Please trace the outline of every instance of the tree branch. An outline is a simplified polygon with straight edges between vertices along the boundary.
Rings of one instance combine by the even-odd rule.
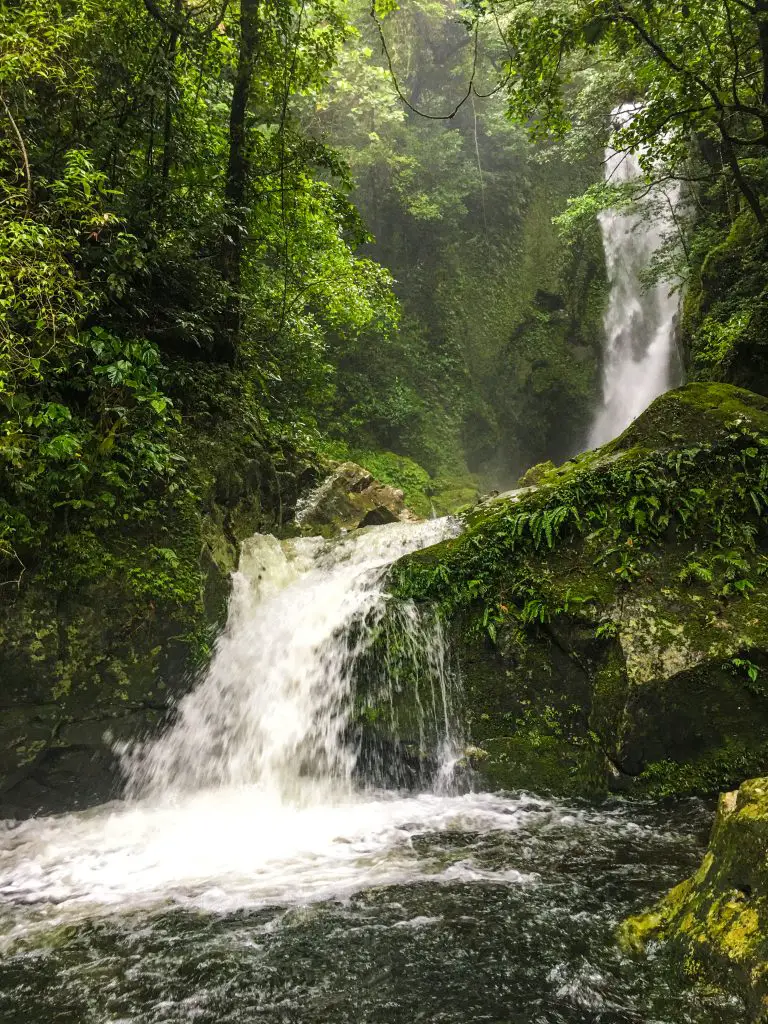
[[[381,22],[376,13],[375,0],[371,0],[370,15],[378,31],[382,47],[382,51],[387,62],[391,79],[397,95],[406,107],[416,114],[426,119],[433,120],[452,120],[470,98],[473,92],[478,60],[479,32],[479,21],[475,21],[472,71],[465,95],[458,102],[451,112],[437,115],[425,112],[419,109],[403,94],[394,69],[393,63]]]
[[[10,122],[18,143],[22,158],[26,180],[28,197],[31,202],[33,192],[32,177],[28,154],[23,137],[4,97],[0,93],[0,101]]]

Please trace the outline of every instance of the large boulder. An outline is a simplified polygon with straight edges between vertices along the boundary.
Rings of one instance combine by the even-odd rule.
[[[618,933],[621,943],[630,952],[640,954],[653,942],[665,943],[692,977],[709,982],[745,1000],[751,1020],[768,1021],[768,778],[757,778],[722,796],[707,853],[697,873],[673,889],[658,906],[625,922]]]
[[[317,489],[299,503],[296,514],[296,523],[304,532],[332,534],[361,527],[411,520],[415,518],[405,505],[403,491],[380,482],[367,470],[352,462],[344,462],[336,467]]]
[[[540,486],[476,508],[462,537],[404,559],[394,568],[393,589],[401,596],[439,605],[445,617],[464,683],[464,714],[470,764],[490,785],[579,795],[610,790],[646,795],[713,793],[768,770],[768,400],[731,386],[697,384],[664,395],[615,442],[539,476]]]

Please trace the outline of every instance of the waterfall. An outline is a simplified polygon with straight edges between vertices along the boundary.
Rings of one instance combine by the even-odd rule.
[[[653,190],[634,209],[602,212],[599,218],[606,258],[610,290],[608,306],[604,319],[605,337],[602,404],[591,427],[588,447],[595,447],[615,438],[658,396],[681,382],[681,370],[675,344],[675,330],[679,307],[679,296],[668,282],[659,281],[647,289],[642,282],[642,273],[649,268],[653,256],[674,228],[673,212],[680,204],[680,190],[678,185],[666,185]],[[617,152],[609,145],[605,158],[605,179],[615,184],[633,181],[643,174],[637,154]],[[613,111],[613,123],[623,124],[630,119],[636,108],[628,104]]]
[[[457,794],[449,779],[461,749],[453,705],[457,676],[451,671],[439,619],[408,603],[393,602],[386,590],[387,571],[397,558],[458,534],[456,520],[437,519],[419,523],[397,523],[358,530],[338,539],[254,537],[244,544],[227,620],[207,673],[177,707],[174,721],[164,734],[122,752],[128,787],[125,799],[84,812],[20,822],[0,833],[0,906],[14,906],[20,935],[35,924],[107,913],[115,905],[135,908],[168,900],[214,910],[311,899],[420,875],[409,840],[413,828],[445,829],[464,814],[480,828],[510,821],[505,808],[481,795]],[[418,771],[423,764],[432,766],[428,777]]]
[[[388,567],[402,554],[439,542],[457,531],[455,521],[444,519],[417,524],[399,523],[357,531],[334,542],[318,537],[282,541],[259,534],[244,544],[231,601],[229,619],[205,679],[181,702],[174,726],[163,736],[123,754],[131,798],[157,798],[215,788],[253,785],[276,801],[318,804],[352,787],[359,751],[354,723],[355,677],[362,658],[376,636],[388,605],[384,584]],[[450,756],[452,726],[443,640],[439,625],[408,606],[399,609],[388,627],[398,629],[417,688],[419,664],[424,668],[431,695],[416,724],[422,753],[432,746],[439,762]],[[368,696],[390,708],[390,735],[398,735],[393,696],[401,688],[398,675],[387,663],[382,674],[387,689]],[[405,701],[420,709],[418,688]]]

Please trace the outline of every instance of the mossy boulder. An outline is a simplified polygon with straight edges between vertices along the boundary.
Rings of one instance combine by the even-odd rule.
[[[333,535],[342,531],[361,527],[386,524],[415,518],[411,512],[406,508],[403,491],[376,480],[370,471],[352,462],[344,462],[334,468],[318,488],[306,497],[297,510],[296,521],[301,530],[308,533]]]
[[[532,486],[538,486],[557,469],[551,459],[530,467],[519,480],[518,485],[521,489]]]
[[[539,487],[473,509],[462,537],[403,559],[394,569],[392,586],[400,596],[435,603],[444,614],[463,679],[469,760],[487,783],[504,788],[526,787],[571,795],[617,791],[641,795],[713,793],[768,769],[768,539],[768,400],[728,385],[693,384],[664,395],[615,442],[539,476]]]
[[[187,691],[209,656],[217,632],[225,618],[232,570],[237,566],[240,541],[260,530],[280,529],[284,519],[291,517],[300,491],[317,479],[318,469],[297,458],[279,460],[250,441],[209,432],[190,439],[189,490],[141,520],[86,529],[63,525],[45,551],[32,553],[19,580],[0,586],[0,818],[61,811],[105,800],[116,794],[120,781],[115,743],[134,740],[161,725],[174,701]]]
[[[721,797],[708,850],[697,873],[676,887],[656,907],[625,922],[619,932],[620,943],[630,952],[640,954],[652,943],[663,942],[676,954],[688,974],[744,999],[753,1021],[768,1021],[768,778],[755,778]]]
[[[768,239],[749,211],[733,221],[728,233],[716,241],[694,269],[684,304],[682,322],[682,341],[693,379],[720,380],[747,387],[763,395],[768,394]]]

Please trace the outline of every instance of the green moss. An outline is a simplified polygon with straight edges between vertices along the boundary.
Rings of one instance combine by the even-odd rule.
[[[191,426],[186,439],[188,485],[134,515],[130,509],[110,523],[74,518],[55,531],[43,551],[30,552],[20,587],[0,587],[0,669],[4,704],[24,712],[0,743],[0,787],[8,813],[28,813],[39,808],[59,810],[77,800],[88,802],[110,797],[115,777],[115,760],[105,733],[131,739],[157,726],[169,701],[184,691],[210,655],[214,637],[224,620],[229,591],[229,574],[236,564],[239,540],[259,529],[276,529],[291,507],[307,469],[303,461],[266,453],[239,428],[202,423],[199,436]]]
[[[431,514],[432,507],[429,495],[431,479],[427,471],[410,458],[390,452],[355,452],[352,456],[353,460],[366,469],[379,481],[403,491],[406,506],[419,516],[426,518]]]
[[[541,729],[522,730],[514,735],[485,739],[480,749],[485,756],[471,758],[471,765],[487,784],[497,789],[512,790],[529,790],[540,794],[553,793],[564,795],[580,792],[582,788],[576,778],[579,765],[578,755],[561,736],[545,731]]]
[[[506,786],[538,777],[561,792],[590,791],[600,787],[648,795],[711,793],[768,767],[768,696],[761,681],[768,670],[768,601],[765,516],[761,494],[768,483],[768,418],[765,400],[728,385],[694,385],[660,398],[618,441],[540,474],[538,489],[475,506],[466,516],[463,536],[401,560],[392,572],[392,589],[401,596],[436,603],[449,623],[465,681],[470,741],[483,748],[492,739],[494,753],[483,763],[483,775]],[[561,732],[547,731],[549,750],[560,744],[564,772],[542,769],[538,722],[556,708]]]
[[[648,764],[638,779],[644,790],[650,797],[687,796],[716,793],[727,789],[758,771],[764,770],[768,762],[768,740],[763,744],[733,737],[714,749],[708,750],[700,757],[682,762],[669,759]]]
[[[745,783],[738,791],[722,795],[708,851],[698,871],[670,892],[658,906],[625,922],[620,928],[619,937],[624,947],[641,954],[651,942],[661,942],[667,945],[687,972],[697,979],[717,986],[745,1000],[752,1019],[762,1021],[768,1005],[768,860],[768,779],[760,778]]]
[[[547,482],[551,481],[558,471],[551,459],[534,466],[527,470],[520,479],[518,483],[518,487],[523,487],[538,486]]]
[[[695,268],[685,300],[682,320],[684,345],[688,351],[692,379],[726,381],[750,388],[764,395],[768,393],[768,287],[768,243],[749,214],[743,214],[734,221],[727,234],[714,242]]]
[[[607,448],[614,451],[627,451],[641,447],[652,448],[661,445],[674,445],[683,440],[690,442],[710,442],[724,434],[729,424],[738,420],[746,420],[760,433],[768,433],[768,399],[751,391],[725,384],[691,383],[666,395],[663,402],[655,403],[615,441]]]

